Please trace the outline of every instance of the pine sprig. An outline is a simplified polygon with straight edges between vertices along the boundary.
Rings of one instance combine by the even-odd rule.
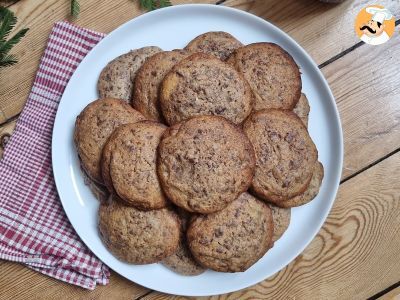
[[[5,42],[5,38],[9,35],[13,27],[16,25],[17,19],[9,10],[3,7],[0,7],[0,18],[1,22],[0,29],[0,42]]]
[[[79,0],[71,0],[70,11],[71,16],[74,18],[78,18],[80,11],[80,5],[78,1]]]
[[[15,26],[17,22],[17,19],[12,11],[4,7],[0,7],[0,68],[10,66],[17,63],[17,58],[13,55],[8,54],[10,51],[25,35],[29,29],[27,28],[21,30],[14,35],[14,36],[7,40],[7,38],[10,34],[12,30]]]
[[[140,6],[144,9],[149,11],[154,10],[160,8],[171,6],[172,4],[170,0],[139,0]],[[74,19],[78,18],[80,11],[80,5],[78,0],[71,0],[70,5],[70,14]]]
[[[12,48],[12,47],[16,45],[26,33],[29,29],[26,28],[21,30],[11,38],[7,41],[3,42],[0,43],[0,53],[3,54],[8,54],[8,53]]]
[[[141,7],[149,11],[165,7],[170,6],[172,5],[170,1],[168,0],[139,0]]]
[[[17,63],[17,57],[16,59],[15,55],[7,55],[1,59],[0,64],[0,68],[3,67],[7,67],[13,65]]]

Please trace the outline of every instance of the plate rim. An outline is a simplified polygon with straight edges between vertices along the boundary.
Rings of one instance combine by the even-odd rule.
[[[87,242],[85,237],[81,236],[69,216],[67,208],[58,187],[63,184],[62,179],[63,174],[59,174],[59,168],[55,167],[59,165],[55,152],[55,146],[60,138],[56,133],[60,125],[60,107],[65,101],[65,92],[68,88],[72,80],[79,72],[80,68],[92,53],[95,48],[103,42],[111,38],[114,33],[120,31],[134,23],[145,18],[151,18],[158,14],[162,14],[169,10],[194,9],[199,7],[203,7],[215,10],[225,11],[241,15],[248,18],[251,18],[266,25],[271,27],[286,38],[292,44],[296,46],[296,48],[316,70],[315,72],[322,83],[329,96],[329,100],[335,117],[335,128],[338,133],[338,153],[337,157],[339,164],[335,173],[335,181],[330,184],[334,187],[331,200],[326,211],[320,219],[317,226],[314,227],[309,236],[311,236],[301,249],[298,254],[290,259],[286,266],[292,262],[298,255],[300,255],[316,236],[325,222],[331,210],[336,198],[340,183],[343,165],[344,148],[343,139],[343,132],[339,113],[334,96],[324,76],[318,66],[311,57],[300,44],[295,41],[291,36],[272,23],[248,12],[230,7],[212,4],[182,4],[168,7],[149,12],[133,18],[118,27],[106,35],[99,43],[94,46],[78,65],[68,82],[58,105],[52,133],[52,143],[51,150],[53,173],[58,195],[66,215],[74,230],[81,240],[92,253],[101,260]],[[268,277],[268,274],[253,284],[245,284],[234,289],[221,287],[219,293],[172,293],[171,291],[159,290],[160,292],[185,296],[208,296],[222,294],[236,291],[244,289],[259,283]],[[130,279],[123,274],[109,266],[114,271],[130,281],[152,290],[157,290],[156,288],[142,283],[138,283]]]

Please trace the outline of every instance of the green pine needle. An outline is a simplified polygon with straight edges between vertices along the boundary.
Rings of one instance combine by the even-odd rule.
[[[170,6],[172,5],[170,1],[168,0],[139,0],[141,7],[149,11],[165,7]]]
[[[0,28],[0,42],[5,42],[6,37],[9,35],[12,29],[15,25],[17,21],[17,19],[11,11],[4,7],[0,7],[0,19],[1,23]]]
[[[78,18],[80,11],[80,5],[78,1],[79,0],[71,0],[71,2],[70,13],[73,18]]]
[[[0,55],[4,55],[3,56],[8,54],[12,47],[16,45],[26,33],[29,29],[28,28],[20,30],[18,33],[17,33],[11,38],[7,41],[3,42],[0,43]]]
[[[6,55],[6,56],[1,58],[0,61],[0,68],[3,67],[7,67],[13,65],[17,63],[17,60],[15,56],[13,55]]]
[[[16,33],[14,36],[7,40],[7,38],[16,24],[17,20],[13,12],[8,9],[4,7],[0,7],[0,68],[10,66],[16,63],[18,61],[14,55],[9,55],[10,50],[16,45],[27,32],[29,28],[23,29]]]
[[[142,8],[147,10],[149,11],[164,7],[171,6],[172,5],[170,0],[139,0],[139,2]],[[80,11],[80,5],[78,1],[79,0],[71,0],[70,5],[70,13],[73,18],[78,18]]]

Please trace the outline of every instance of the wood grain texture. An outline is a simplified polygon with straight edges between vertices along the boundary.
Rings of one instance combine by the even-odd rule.
[[[396,288],[384,295],[378,298],[380,300],[400,300],[400,287],[399,287],[397,288]]]
[[[348,0],[341,4],[337,5],[322,3],[315,0],[270,0],[266,1],[258,0],[228,0],[222,4],[249,11],[274,23],[294,37],[314,58],[318,64],[326,60],[359,41],[353,31],[354,17],[361,8],[368,4],[363,1],[356,1]],[[69,18],[69,1],[45,0],[38,0],[34,1],[22,0],[10,7],[18,15],[19,22],[16,29],[27,27],[31,28],[26,37],[12,51],[19,57],[20,63],[4,72],[0,72],[0,123],[20,112],[26,99],[51,28],[54,22]],[[137,15],[143,13],[138,6],[138,1],[121,0],[113,1],[98,1],[90,0],[81,3],[81,14],[76,24],[103,32],[109,32]],[[379,2],[390,9],[396,16],[400,16],[400,7],[394,0],[384,0]],[[211,0],[194,1],[174,0],[173,4],[190,3],[216,3]],[[18,84],[14,83],[14,78],[18,78]]]
[[[314,0],[282,0],[278,1],[274,0],[227,0],[222,4],[248,11],[269,21],[281,28],[294,38],[313,58],[318,65],[352,46],[360,41],[354,31],[354,26],[355,18],[361,9],[373,3],[369,1],[347,0],[340,4],[325,3]],[[396,19],[400,18],[400,7],[397,0],[383,0],[378,3],[389,9],[395,15]]]
[[[325,67],[322,70],[335,96],[341,118],[344,135],[345,153],[344,167],[342,176],[343,180],[389,153],[400,147],[400,103],[399,99],[400,89],[400,77],[398,73],[400,66],[400,35],[395,35],[390,41],[372,51],[370,46],[364,45],[358,48]]]
[[[54,23],[61,20],[69,19],[69,0],[37,0],[33,1],[27,0],[22,0],[9,7],[15,13],[18,18],[18,23],[15,30],[29,27],[30,29],[25,38],[13,48],[12,53],[18,56],[19,63],[7,69],[3,69],[0,73],[0,124],[17,114],[21,111],[29,93],[40,59],[45,48],[48,36]],[[79,17],[74,23],[80,26],[92,29],[96,31],[108,33],[129,20],[143,13],[139,6],[138,1],[126,0],[102,1],[86,0],[81,2],[81,12]],[[199,2],[192,0],[176,0],[171,2],[177,4]],[[203,0],[202,3],[215,3],[215,0]]]
[[[384,156],[400,147],[400,78],[399,74],[400,66],[400,37],[398,34],[385,44],[372,49],[368,44],[362,46],[322,69],[323,73],[327,79],[336,99],[343,127],[345,149],[344,160],[344,167],[342,178],[346,178]]]
[[[400,176],[400,152],[389,158],[341,185],[338,195],[331,212],[321,230],[304,252],[285,268],[272,277],[257,285],[241,291],[209,299],[360,299],[365,299],[393,284],[399,280],[400,261],[397,256],[400,248],[400,190],[398,180]],[[155,292],[141,298],[146,300],[163,299],[181,299],[177,297],[171,297]]]
[[[18,1],[20,0],[0,0],[0,6],[7,7],[8,7],[12,5]]]
[[[127,299],[135,299],[147,293],[146,289],[129,281],[113,272],[110,279],[112,283],[107,286],[99,286],[93,291],[86,290],[40,274],[20,264],[4,261],[0,261],[0,267],[1,271],[0,280],[0,300],[38,299],[45,300],[73,299],[79,300],[94,299],[92,300]]]
[[[260,284],[243,291],[219,297],[233,299],[337,299],[365,299],[400,280],[398,255],[400,218],[398,205],[400,200],[398,179],[400,164],[398,153],[343,184],[333,210],[320,233],[303,253],[291,264],[275,276]],[[394,150],[400,147],[400,103],[398,95],[400,83],[398,72],[400,65],[398,27],[396,36],[388,43],[378,47],[362,46],[322,69],[338,102],[345,138],[345,159],[343,179],[349,176]],[[248,1],[228,0],[225,5],[235,5],[267,18],[291,34],[318,62],[322,62],[358,41],[353,34],[352,23],[360,7],[368,6],[369,2],[348,0],[340,5],[322,4],[315,0]],[[6,72],[0,72],[0,106],[4,114],[0,110],[0,123],[19,112],[22,108],[26,99],[49,33],[53,23],[68,16],[68,1],[45,0],[35,1],[23,0],[11,6],[21,20],[17,28],[32,27],[29,35],[12,51],[20,57],[20,63]],[[17,264],[0,261],[0,299],[58,299],[67,296],[72,299],[134,299],[145,294],[148,290],[131,283],[112,272],[111,284],[106,287],[100,286],[93,292],[62,283]],[[107,33],[128,20],[141,13],[136,4],[129,0],[103,1],[81,0],[82,13],[76,24]],[[380,1],[399,17],[399,6],[392,8],[396,1]],[[0,133],[13,131],[15,120],[0,128]],[[164,299],[169,298],[158,293],[151,293],[144,299]],[[327,39],[326,34],[336,35],[337,31],[343,34],[339,37]],[[178,3],[191,1],[172,1]]]

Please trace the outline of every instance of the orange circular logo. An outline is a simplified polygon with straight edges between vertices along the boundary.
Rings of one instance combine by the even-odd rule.
[[[395,19],[392,13],[387,9],[380,5],[370,5],[360,11],[356,19],[355,24],[355,31],[359,38],[366,43],[372,45],[378,45],[382,44],[386,42],[390,39],[393,34],[395,30]]]

